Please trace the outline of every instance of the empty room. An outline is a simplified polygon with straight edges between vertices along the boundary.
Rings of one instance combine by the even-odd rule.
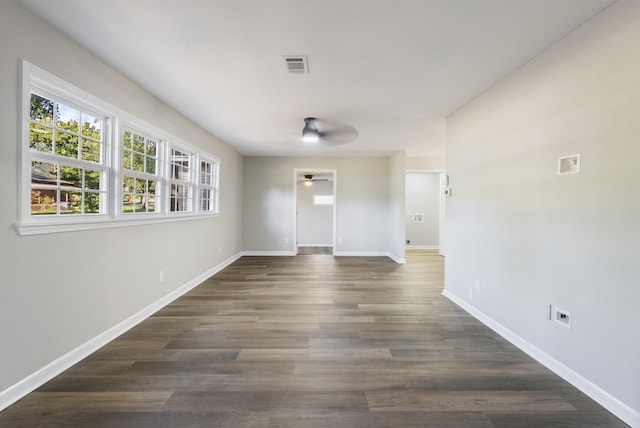
[[[0,177],[4,186],[0,208],[0,426],[182,427],[191,426],[312,427],[640,427],[640,251],[640,0],[324,0],[5,0],[0,3]]]

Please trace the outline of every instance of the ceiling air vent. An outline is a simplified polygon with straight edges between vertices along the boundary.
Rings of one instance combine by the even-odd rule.
[[[286,70],[288,74],[308,74],[309,72],[308,61],[307,56],[285,56],[283,57],[285,64]]]

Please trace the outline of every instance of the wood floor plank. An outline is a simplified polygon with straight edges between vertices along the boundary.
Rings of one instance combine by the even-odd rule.
[[[262,362],[271,361],[321,361],[362,362],[376,360],[390,360],[393,358],[389,349],[373,348],[369,349],[349,348],[343,349],[243,349],[238,356],[238,361],[258,361]]]
[[[311,412],[298,413],[291,412],[285,415],[278,415],[271,417],[269,427],[277,428],[282,427],[311,428],[357,427],[366,428],[392,428],[396,427],[415,428],[441,428],[445,427],[466,428],[496,428],[481,412],[378,412],[365,414],[359,413],[353,413],[319,414]]]
[[[160,411],[172,394],[172,392],[159,391],[137,391],[133,392],[125,391],[109,392],[111,391],[88,392],[84,391],[80,392],[35,392],[20,401],[21,412],[55,412],[64,409],[72,408],[77,411]]]
[[[213,410],[234,412],[241,411],[275,411],[289,409],[321,410],[337,412],[341,411],[368,410],[366,398],[363,392],[312,392],[298,391],[294,393],[277,391],[254,391],[250,392],[224,391],[220,392],[178,392],[172,395],[164,407],[165,410],[176,411],[209,411]]]
[[[370,411],[481,411],[485,412],[490,411],[541,412],[575,411],[576,409],[564,400],[561,396],[545,391],[541,392],[535,391],[441,391],[437,392],[413,390],[405,391],[366,391]]]
[[[226,375],[210,375],[200,373],[196,376],[186,376],[182,374],[160,375],[138,375],[116,376],[92,376],[88,378],[84,376],[66,376],[57,378],[42,386],[38,391],[43,392],[124,392],[147,391],[165,391],[169,392],[180,391],[215,391],[220,389],[227,377]]]
[[[324,254],[289,257],[243,257],[135,327],[0,413],[0,426],[5,427],[355,427],[499,428],[620,427],[627,426],[606,410],[443,297],[443,259],[434,250],[407,251],[407,264],[400,265],[385,257],[336,257]]]

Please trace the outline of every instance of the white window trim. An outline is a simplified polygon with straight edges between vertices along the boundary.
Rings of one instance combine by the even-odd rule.
[[[18,189],[18,221],[13,225],[19,236],[122,227],[201,219],[205,217],[215,217],[219,215],[218,199],[220,194],[219,177],[221,165],[220,159],[201,149],[185,142],[155,126],[151,125],[38,67],[25,60],[21,60],[21,94],[19,102],[20,133],[18,154],[20,167]],[[31,158],[29,146],[30,97],[31,87],[36,87],[95,111],[106,117],[105,131],[104,165],[107,169],[106,194],[106,205],[104,213],[74,216],[43,217],[30,215]],[[122,194],[120,183],[123,176],[120,166],[121,151],[119,134],[123,126],[135,129],[151,136],[157,136],[163,143],[163,160],[158,167],[160,171],[159,183],[163,196],[162,209],[157,213],[147,213],[133,216],[121,214],[120,205]],[[175,145],[195,154],[195,164],[198,170],[192,173],[195,177],[199,169],[199,157],[216,163],[216,211],[200,211],[198,195],[194,194],[194,209],[189,212],[169,212],[169,186],[167,162],[170,148]],[[195,192],[198,188],[196,180],[192,180]]]

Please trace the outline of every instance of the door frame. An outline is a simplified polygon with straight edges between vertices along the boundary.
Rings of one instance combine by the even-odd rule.
[[[445,235],[446,213],[446,206],[445,189],[449,183],[443,187],[444,180],[448,181],[448,177],[446,170],[438,169],[434,170],[428,169],[405,169],[405,175],[408,173],[430,173],[439,174],[440,187],[439,190],[439,202],[438,239],[439,237],[438,250],[440,255],[444,257],[445,247]],[[406,213],[406,206],[405,208],[405,215]]]
[[[297,184],[299,174],[331,174],[333,177],[333,194],[334,198],[333,209],[332,242],[332,253],[336,253],[337,233],[337,179],[337,169],[315,168],[309,167],[311,168],[294,168],[293,173],[293,186],[294,190],[293,207],[294,222],[293,227],[293,242],[295,255],[298,251],[298,188]]]

